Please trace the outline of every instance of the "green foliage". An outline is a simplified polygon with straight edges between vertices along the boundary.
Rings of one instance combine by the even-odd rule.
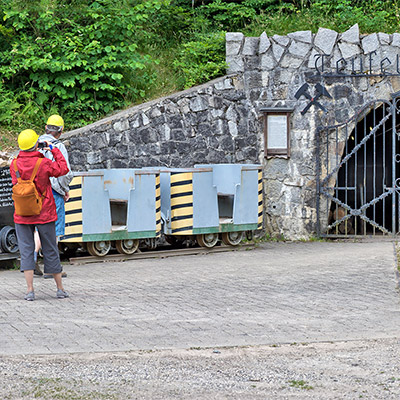
[[[226,68],[225,55],[225,34],[222,32],[212,34],[206,35],[198,35],[197,40],[183,44],[173,64],[176,69],[182,73],[181,78],[181,84],[185,89],[210,80],[225,73]]]
[[[281,34],[310,29],[315,33],[320,26],[342,32],[358,22],[362,33],[398,31],[400,26],[400,0],[384,0],[126,0],[14,0],[0,0],[0,148],[5,145],[4,137],[28,127],[41,131],[48,115],[56,112],[63,115],[67,129],[82,126],[119,109],[201,83],[225,74],[225,32],[241,31],[248,36],[259,36],[264,30],[268,35]]]
[[[21,99],[26,104],[21,110],[20,118],[34,114],[40,109],[44,115],[56,110],[63,114],[70,128],[99,117],[127,104],[142,99],[145,95],[145,89],[154,82],[155,77],[146,72],[146,66],[153,61],[149,56],[139,52],[136,36],[143,38],[143,29],[153,11],[162,6],[162,2],[154,0],[134,4],[128,0],[121,10],[120,4],[106,0],[98,0],[79,7],[67,6],[68,2],[34,1],[23,7],[8,0],[2,0],[4,25],[1,33],[4,39],[2,46],[0,71],[4,87],[16,93],[23,89],[24,93]],[[14,109],[21,108],[16,106],[18,95],[14,98]],[[11,29],[13,34],[9,35]]]

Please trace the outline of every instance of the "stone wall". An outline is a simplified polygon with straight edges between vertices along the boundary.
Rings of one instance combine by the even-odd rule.
[[[179,167],[191,167],[197,163],[259,163],[261,154],[260,122],[252,104],[246,96],[241,77],[231,77],[227,76],[198,87],[134,107],[88,126],[77,130],[66,133],[63,137],[69,150],[71,164],[74,170],[83,170],[101,168],[115,168],[156,166]]]
[[[229,73],[243,76],[245,91],[257,113],[263,107],[288,107],[294,109],[291,118],[291,155],[289,159],[277,158],[269,158],[264,161],[266,228],[273,234],[279,233],[289,238],[307,238],[316,232],[316,128],[345,122],[370,101],[378,99],[389,100],[392,93],[400,90],[398,57],[400,53],[400,34],[396,33],[390,35],[383,33],[360,35],[358,25],[354,25],[347,31],[341,34],[329,29],[320,28],[316,34],[306,31],[296,32],[283,36],[276,35],[269,37],[264,33],[259,37],[245,37],[240,33],[227,33],[226,51]],[[307,106],[310,100],[303,95],[296,99],[295,94],[304,83],[308,84],[307,92],[311,96],[316,96],[315,85],[320,84],[327,89],[332,98],[321,96],[318,100],[326,109],[326,113],[314,105],[303,115],[301,111]]]
[[[380,98],[389,99],[391,93],[400,90],[400,81],[397,75],[387,77],[387,73],[397,74],[397,57],[400,53],[400,34],[383,34],[360,35],[357,24],[341,34],[321,27],[315,35],[308,31],[296,32],[283,36],[276,35],[269,37],[264,33],[259,37],[246,37],[241,33],[227,33],[226,38],[226,59],[229,67],[227,76],[198,87],[134,107],[88,126],[65,134],[73,168],[77,170],[100,168],[156,166],[187,167],[199,163],[262,163],[264,167],[265,221],[266,230],[275,235],[280,234],[288,238],[306,238],[315,233],[316,224],[316,127],[342,123],[369,101]],[[264,158],[263,107],[289,107],[294,109],[291,118],[291,158]],[[314,97],[316,83],[322,84],[332,97],[321,96],[319,100],[325,111],[313,105],[303,116],[301,112],[310,101],[305,96],[295,97],[297,91],[304,82],[309,85],[307,93]],[[378,73],[385,71],[385,76],[372,76]],[[360,77],[366,70],[371,76]],[[358,77],[345,76],[358,73]],[[345,75],[338,77],[336,71]]]

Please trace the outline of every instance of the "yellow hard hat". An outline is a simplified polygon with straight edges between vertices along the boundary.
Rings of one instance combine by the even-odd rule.
[[[30,129],[26,129],[21,132],[18,137],[18,144],[20,149],[23,150],[28,150],[34,147],[36,143],[38,140],[39,136],[34,130]]]
[[[64,121],[62,117],[58,115],[52,115],[48,118],[47,123],[47,125],[57,126],[58,127],[63,127],[64,129]]]

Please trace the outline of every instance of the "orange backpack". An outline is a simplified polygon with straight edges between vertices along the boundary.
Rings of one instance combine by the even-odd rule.
[[[34,185],[34,180],[40,165],[42,161],[42,158],[39,158],[36,163],[31,176],[30,180],[22,180],[19,172],[17,166],[16,159],[13,160],[14,169],[18,180],[17,184],[13,186],[12,191],[13,191],[12,198],[14,201],[15,213],[20,216],[32,216],[39,215],[41,212],[44,193],[40,196],[35,184]]]

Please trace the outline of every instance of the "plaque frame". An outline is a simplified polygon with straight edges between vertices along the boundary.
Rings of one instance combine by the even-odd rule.
[[[290,117],[294,109],[292,108],[273,107],[271,108],[261,108],[260,110],[262,113],[263,122],[264,138],[264,158],[280,157],[283,158],[290,158]],[[267,139],[272,135],[268,130],[269,122],[269,118],[271,121],[275,117],[282,117],[282,116],[286,117],[284,121],[285,121],[285,125],[280,133],[282,139],[285,143],[285,146],[279,147],[271,146],[272,141]]]

